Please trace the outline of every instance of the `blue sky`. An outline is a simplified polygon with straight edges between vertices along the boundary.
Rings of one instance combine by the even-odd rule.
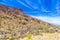
[[[38,19],[41,19],[42,20],[53,24],[60,25],[60,0],[0,0],[0,4],[2,4],[12,7],[16,8],[20,8],[23,9],[24,13],[30,16],[34,17]]]

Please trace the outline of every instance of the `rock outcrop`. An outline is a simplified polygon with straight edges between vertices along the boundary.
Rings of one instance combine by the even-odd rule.
[[[4,13],[8,13],[20,15],[28,17],[28,16],[25,15],[22,9],[14,8],[8,7],[10,6],[0,5],[0,11],[3,11]]]

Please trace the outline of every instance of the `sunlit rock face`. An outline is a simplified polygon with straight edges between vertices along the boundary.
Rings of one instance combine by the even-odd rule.
[[[4,5],[0,5],[0,11],[4,11],[2,12],[7,13],[16,14],[26,16],[23,11],[22,9],[14,8],[9,7]]]

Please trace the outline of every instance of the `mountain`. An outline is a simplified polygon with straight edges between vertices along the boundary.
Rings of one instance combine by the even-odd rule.
[[[0,37],[0,38],[4,39],[5,38],[10,39],[8,38],[14,37],[11,39],[16,38],[14,39],[19,40],[19,38],[22,38],[27,36],[27,33],[29,33],[33,35],[41,35],[39,34],[44,32],[47,33],[51,33],[60,32],[60,27],[58,27],[49,23],[45,22],[41,20],[39,20],[35,18],[25,15],[22,9],[12,8],[4,5],[0,5],[0,35],[4,37]]]

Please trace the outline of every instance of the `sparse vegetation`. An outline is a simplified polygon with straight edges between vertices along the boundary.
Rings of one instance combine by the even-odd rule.
[[[15,16],[8,16],[9,14],[4,14],[2,16],[0,16],[0,20],[2,18],[2,20],[1,20],[1,25],[0,26],[3,26],[3,27],[5,30],[10,31],[12,36],[14,31],[15,32],[15,31],[18,32],[19,31],[19,34],[22,31],[25,33],[23,35],[24,35],[28,37],[28,39],[31,39],[31,37],[32,35],[42,35],[43,32],[47,32],[47,33],[50,33],[53,32],[53,33],[56,32],[55,29],[58,28],[56,27],[56,28],[53,27],[50,28],[48,26],[45,26],[45,24],[44,25],[43,24],[42,25],[37,22],[38,21],[32,20],[30,19],[30,21],[25,21],[25,20],[29,20],[29,18],[26,19],[22,19],[21,20],[19,18],[21,18],[20,16],[19,18],[15,18]],[[26,34],[29,30],[30,34],[28,33],[28,36]],[[10,40],[14,40],[14,38],[11,38]],[[24,31],[25,29],[27,32]],[[22,18],[24,18],[23,16]],[[58,33],[58,30],[57,30]],[[23,37],[22,35],[21,36]],[[2,16],[4,16],[2,17]],[[26,29],[26,28],[28,28]],[[1,14],[0,14],[1,15]],[[7,17],[8,17],[8,18]],[[42,33],[41,32],[42,32]],[[7,35],[8,36],[8,35]]]
[[[28,40],[32,40],[32,35],[29,31],[27,34],[27,36]]]
[[[3,13],[3,14],[0,14],[0,26],[1,28],[0,28],[0,35],[1,35],[1,32],[4,36],[6,35],[6,36],[9,36],[8,38],[9,38],[9,40],[16,40],[16,38],[18,38],[18,40],[21,38],[26,37],[28,38],[28,40],[32,40],[33,39],[32,36],[34,35],[34,36],[40,35],[41,36],[43,35],[43,33],[55,33],[55,32],[60,32],[59,30],[60,30],[60,28],[56,27],[54,25],[51,24],[49,24],[40,20],[40,21],[34,18],[31,17],[25,17],[20,15],[10,14],[10,13]],[[4,32],[7,32],[7,34],[5,34]],[[15,33],[15,35],[13,35]],[[10,36],[9,36],[10,33]],[[29,32],[27,33],[27,32]],[[2,32],[3,32],[3,33]],[[11,37],[11,38],[10,38]],[[7,40],[7,39],[6,39]]]
[[[12,37],[8,40],[16,40],[14,39],[16,38]]]

